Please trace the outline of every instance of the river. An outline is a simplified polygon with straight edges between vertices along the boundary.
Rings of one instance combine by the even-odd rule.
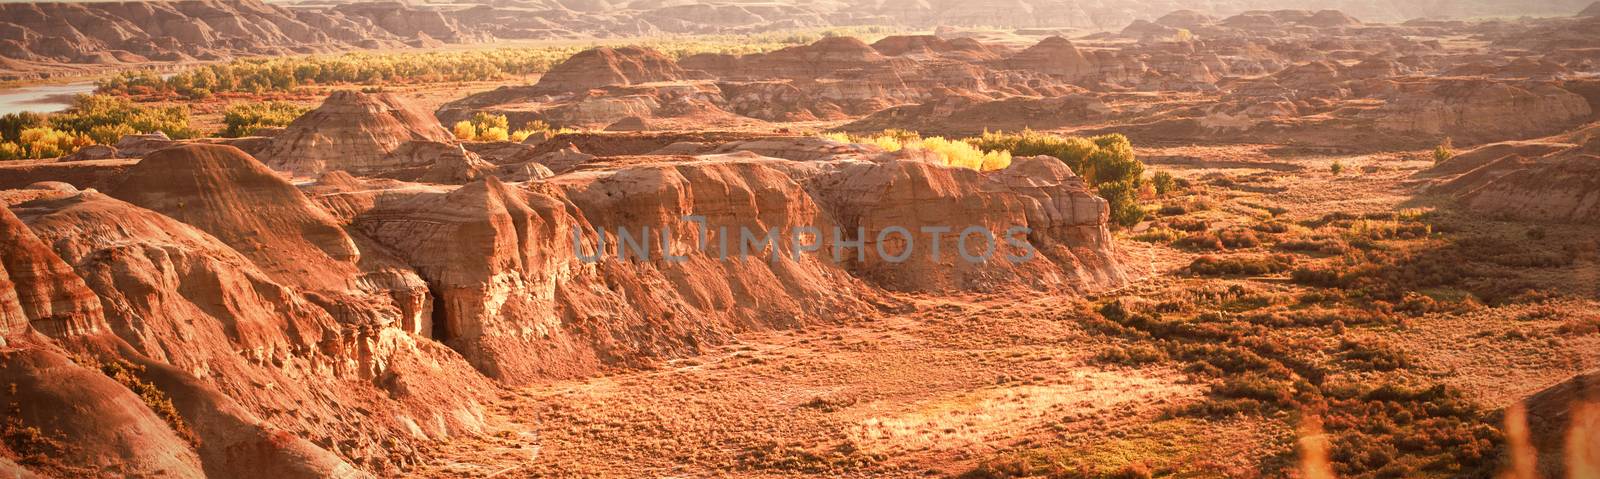
[[[75,94],[92,93],[96,87],[92,81],[63,84],[18,86],[20,87],[0,89],[0,115],[24,111],[47,112],[54,112],[63,110],[70,106]]]

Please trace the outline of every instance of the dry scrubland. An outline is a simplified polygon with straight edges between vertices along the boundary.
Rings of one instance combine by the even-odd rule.
[[[886,311],[839,326],[745,336],[715,352],[591,379],[558,382],[503,393],[492,409],[505,424],[492,435],[445,446],[433,475],[505,473],[543,475],[669,475],[711,470],[746,476],[922,477],[929,474],[968,477],[1147,477],[1282,476],[1302,467],[1297,445],[1312,420],[1319,422],[1333,471],[1341,477],[1437,477],[1494,475],[1510,467],[1498,409],[1600,363],[1600,330],[1591,276],[1597,270],[1593,227],[1481,220],[1413,195],[1406,179],[1432,165],[1431,151],[1347,156],[1271,156],[1254,147],[1190,148],[1141,148],[1139,157],[1241,162],[1233,167],[1195,167],[1154,161],[1150,168],[1171,173],[1181,186],[1152,202],[1149,229],[1118,233],[1129,260],[1143,278],[1124,289],[1088,297],[905,295],[903,310]],[[1336,161],[1356,172],[1329,173]]]
[[[408,6],[341,7],[301,17],[329,36],[316,44],[271,34],[257,45],[230,44],[231,29],[173,61],[215,60],[168,76],[138,70],[112,76],[64,113],[0,117],[0,408],[0,469],[53,476],[790,477],[1131,478],[1152,477],[1586,477],[1599,462],[1593,372],[1600,363],[1600,115],[1600,3],[1578,17],[1372,24],[1337,11],[1250,11],[1221,18],[1187,10],[1068,40],[1053,30],[941,29],[937,35],[889,35],[877,27],[708,37],[603,46],[336,53],[351,48],[436,48],[486,35],[552,33],[543,21],[494,15],[497,7],[439,15],[424,35],[353,21]],[[724,260],[690,246],[728,229],[840,228],[874,249],[891,227],[1028,225],[1033,262],[831,259],[822,254]],[[594,233],[621,226],[673,231],[650,253],[687,252],[686,261],[578,260],[603,247]],[[81,63],[26,34],[30,68]],[[102,50],[120,65],[184,49],[157,43],[151,52]],[[283,25],[287,7],[264,7],[236,25]],[[773,25],[806,24],[807,11],[768,6]],[[568,17],[617,29],[612,10]],[[140,46],[138,31],[117,23],[123,43]],[[708,234],[682,218],[703,214]],[[917,16],[913,6],[875,16]]]

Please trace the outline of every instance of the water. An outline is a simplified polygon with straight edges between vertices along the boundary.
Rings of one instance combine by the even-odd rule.
[[[92,81],[66,84],[25,86],[14,88],[0,89],[0,115],[24,111],[53,112],[64,110],[70,105],[74,96],[83,93],[93,93],[95,86]]]

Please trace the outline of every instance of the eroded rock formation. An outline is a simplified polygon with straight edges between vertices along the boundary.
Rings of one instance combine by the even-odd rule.
[[[72,438],[77,449],[57,453],[62,462],[21,464],[26,469],[71,476],[71,469],[191,476],[335,477],[400,474],[418,463],[433,442],[482,431],[484,398],[498,387],[649,364],[728,341],[738,332],[845,323],[897,305],[885,290],[1086,292],[1122,285],[1127,279],[1106,227],[1106,205],[1056,158],[1022,158],[993,174],[952,168],[822,139],[768,134],[560,134],[534,146],[492,149],[495,165],[441,136],[438,123],[385,96],[338,94],[271,140],[268,164],[236,147],[201,141],[169,141],[138,159],[65,162],[102,173],[64,176],[0,194],[0,335],[7,389],[0,398],[27,404],[5,427],[38,427],[47,438]],[[897,225],[917,234],[919,245],[881,245],[877,235]],[[959,234],[973,225],[990,229],[994,244]],[[75,395],[96,397],[93,410],[63,399]],[[949,230],[942,238],[923,238],[927,226]],[[910,255],[904,264],[881,260],[883,253]]]
[[[277,135],[256,156],[270,167],[298,175],[313,176],[332,170],[341,170],[364,175],[375,175],[400,169],[432,166],[439,151],[458,149],[453,136],[431,115],[405,103],[388,93],[369,94],[351,91],[339,91],[328,97],[320,107],[298,118]]]

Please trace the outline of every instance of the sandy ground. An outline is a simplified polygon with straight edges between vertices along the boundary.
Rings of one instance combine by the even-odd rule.
[[[945,298],[911,298],[916,312],[868,319],[843,327],[753,334],[707,355],[668,362],[656,370],[623,373],[585,380],[558,382],[515,391],[494,408],[505,429],[486,439],[471,439],[452,444],[436,475],[492,473],[504,466],[521,476],[698,477],[711,471],[754,476],[828,475],[912,477],[931,472],[959,472],[961,466],[1011,446],[1057,438],[1069,432],[1063,426],[1102,429],[1148,422],[1157,406],[1193,399],[1202,389],[1171,369],[1109,370],[1085,363],[1102,345],[1071,321],[1072,310],[1052,297],[1021,301],[982,299],[970,302]]]

